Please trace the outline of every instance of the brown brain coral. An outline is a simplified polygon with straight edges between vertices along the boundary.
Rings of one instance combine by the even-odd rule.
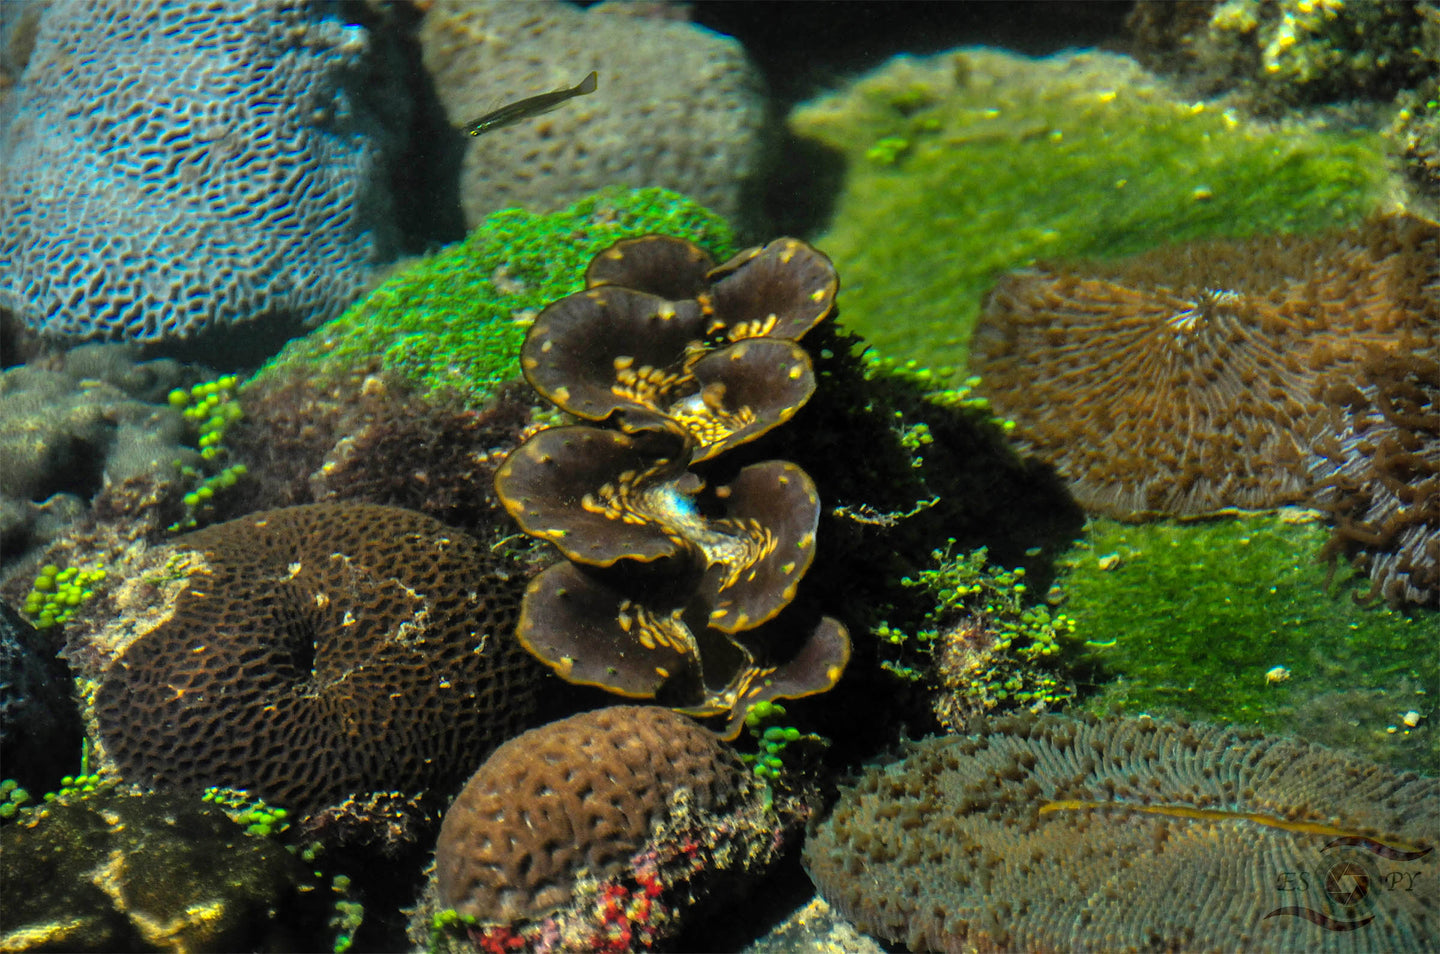
[[[114,656],[99,674],[93,709],[105,751],[125,777],[150,784],[189,788],[222,785],[248,790],[289,809],[312,812],[356,792],[396,789],[413,792],[451,785],[492,748],[521,729],[532,710],[538,668],[512,638],[524,582],[478,541],[422,515],[391,507],[340,504],[302,506],[258,513],[179,538],[168,551],[189,576],[155,620],[139,624],[123,616],[108,634]]]
[[[1440,784],[1435,779],[1403,775],[1296,740],[1265,737],[1216,726],[1190,726],[1135,719],[1088,722],[1046,717],[1000,722],[985,736],[935,738],[915,745],[903,762],[869,769],[807,842],[803,861],[825,898],[868,931],[922,951],[1210,950],[1415,950],[1432,948],[1440,928]]]
[[[436,852],[438,882],[442,903],[485,924],[503,925],[539,918],[571,903],[582,876],[604,882],[625,870],[681,802],[690,811],[718,816],[734,808],[752,794],[753,785],[738,758],[690,719],[656,707],[614,707],[581,714],[532,730],[500,747],[470,779],[445,816]]]
[[[1432,347],[1440,335],[1440,245],[1434,224],[1396,216],[1353,231],[1313,239],[1269,238],[1240,243],[1209,242],[1164,249],[1121,263],[1018,273],[999,281],[972,342],[972,363],[999,414],[1016,420],[1018,436],[1032,453],[1053,464],[1086,508],[1126,519],[1145,514],[1200,515],[1231,507],[1262,508],[1305,498],[1309,485],[1305,472],[1310,428],[1325,411],[1316,391],[1324,382],[1353,379],[1371,347],[1398,353]]]

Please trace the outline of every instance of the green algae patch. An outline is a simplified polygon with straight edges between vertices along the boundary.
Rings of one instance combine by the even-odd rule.
[[[843,321],[886,354],[965,368],[969,335],[994,276],[1044,258],[1125,256],[1168,242],[1280,232],[1304,232],[1353,223],[1381,205],[1387,187],[1383,141],[1378,134],[1344,134],[1307,128],[1254,125],[1211,105],[1179,102],[1165,85],[1124,56],[1082,53],[1037,60],[978,48],[922,58],[900,57],[843,91],[799,107],[788,120],[793,133],[841,152],[846,163],[846,179],[827,232],[813,241],[833,258],[843,279],[840,304]]]
[[[1342,569],[1327,587],[1327,567],[1316,559],[1329,531],[1321,524],[1281,514],[1185,523],[1124,524],[1100,518],[1090,520],[1086,537],[1062,562],[1059,584],[1066,597],[1064,607],[1085,643],[1082,664],[1093,671],[1095,693],[1085,703],[1090,712],[1181,716],[1256,725],[1271,731],[1293,732],[1399,766],[1435,770],[1440,760],[1432,727],[1440,668],[1435,639],[1440,614],[1425,611],[1408,616],[1380,605],[1360,606],[1352,596],[1366,587]],[[1407,712],[1417,725],[1405,725]]]
[[[491,215],[464,241],[406,267],[337,318],[289,345],[256,374],[251,383],[292,372],[319,379],[340,378],[378,363],[426,393],[442,390],[457,393],[471,407],[482,405],[500,383],[519,375],[518,353],[531,320],[547,303],[583,288],[584,268],[597,253],[620,239],[658,232],[697,242],[722,261],[733,252],[733,234],[725,220],[681,195],[661,189],[627,190],[612,187],[557,212],[543,215],[512,208]]]

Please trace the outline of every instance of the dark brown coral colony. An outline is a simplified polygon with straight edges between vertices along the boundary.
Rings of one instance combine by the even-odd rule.
[[[217,784],[247,790],[293,811],[312,812],[353,794],[396,789],[413,793],[454,784],[497,744],[521,729],[532,713],[538,668],[509,637],[518,614],[522,581],[476,540],[420,514],[380,505],[307,505],[259,513],[181,537],[166,552],[174,556],[163,573],[184,573],[184,585],[158,618],[123,634],[114,659],[101,671],[93,705],[103,747],[126,778],[190,790]]]
[[[511,454],[496,474],[496,491],[525,533],[553,543],[567,559],[531,581],[517,632],[523,644],[568,680],[605,687],[631,697],[654,698],[692,715],[730,715],[729,733],[738,732],[746,708],[759,700],[824,691],[838,679],[850,652],[845,628],[830,618],[804,622],[811,636],[789,661],[769,660],[768,625],[790,604],[813,557],[821,503],[807,474],[792,462],[765,461],[742,468],[722,485],[711,487],[696,466],[789,420],[816,389],[811,360],[796,339],[831,313],[838,282],[825,256],[793,239],[780,239],[714,268],[704,252],[670,237],[652,236],[621,243],[599,254],[587,272],[587,290],[549,305],[537,319],[522,350],[523,372],[541,394],[576,416],[619,427],[580,425],[544,429]]]

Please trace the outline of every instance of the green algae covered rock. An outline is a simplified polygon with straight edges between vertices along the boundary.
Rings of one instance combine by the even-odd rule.
[[[1351,223],[1379,206],[1386,187],[1383,145],[1379,136],[1253,125],[1210,105],[1178,101],[1165,85],[1125,57],[1089,52],[1037,60],[977,48],[922,58],[900,57],[846,89],[800,107],[788,119],[793,133],[841,152],[848,169],[828,232],[814,240],[835,262],[843,280],[840,304],[843,321],[884,352],[926,364],[965,367],[968,339],[984,294],[995,275],[1048,257],[1123,257],[1166,242],[1315,229]]]
[[[0,909],[4,911],[0,948],[6,951],[51,950],[84,951],[176,950],[181,951],[289,951],[330,949],[328,892],[317,889],[305,864],[277,841],[249,835],[220,808],[176,795],[136,795],[109,788],[87,796],[61,797],[0,828]]]
[[[1085,641],[1085,659],[1101,689],[1087,701],[1091,711],[1175,715],[1256,725],[1268,730],[1294,733],[1391,764],[1435,773],[1440,761],[1433,724],[1440,673],[1435,634],[1440,627],[1440,614],[1419,610],[1408,616],[1379,605],[1361,606],[1351,597],[1366,588],[1345,569],[1330,575],[1317,556],[1329,533],[1304,510],[1201,522],[1130,525],[1104,519],[1091,520],[1085,540],[1063,561],[1059,583],[1065,595],[1064,609]]]
[[[289,345],[252,379],[252,383],[299,371],[306,377],[335,378],[385,368],[425,391],[454,390],[471,406],[481,405],[499,383],[519,375],[518,352],[530,321],[547,303],[580,289],[586,264],[601,250],[620,239],[656,232],[694,240],[722,261],[733,252],[733,235],[726,221],[679,194],[660,189],[605,189],[556,213],[541,215],[514,208],[492,214],[466,240],[406,267],[339,317]]]

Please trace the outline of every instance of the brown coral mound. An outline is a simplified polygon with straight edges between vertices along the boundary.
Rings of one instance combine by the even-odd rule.
[[[1059,267],[1010,275],[996,286],[972,344],[972,363],[998,413],[1017,422],[1017,434],[1030,452],[1055,466],[1085,508],[1123,518],[1151,515],[1202,515],[1231,507],[1264,508],[1306,497],[1307,435],[1325,408],[1314,396],[1321,382],[1353,379],[1371,347],[1399,354],[1430,346],[1440,335],[1440,244],[1434,224],[1396,216],[1359,229],[1314,239],[1269,238],[1240,243],[1210,242],[1164,249],[1115,265]]]
[[[153,624],[122,616],[111,630],[116,657],[101,671],[93,708],[105,750],[125,777],[157,786],[192,788],[222,785],[248,790],[289,809],[312,812],[354,793],[394,789],[412,793],[453,784],[494,746],[521,730],[531,711],[538,668],[512,638],[525,581],[475,540],[418,513],[372,505],[309,505],[259,513],[179,538],[170,551],[189,576]]]
[[[581,714],[532,730],[500,747],[470,779],[445,816],[435,856],[442,902],[489,925],[540,917],[571,902],[576,880],[583,876],[604,880],[618,874],[651,837],[653,828],[669,816],[674,799],[684,799],[692,810],[720,812],[740,800],[750,784],[739,759],[690,719],[657,707],[614,707]]]
[[[1168,724],[1142,718],[1088,722],[1048,717],[1001,721],[983,736],[935,738],[915,745],[904,761],[867,771],[805,845],[804,862],[824,897],[868,931],[918,950],[958,951],[1205,950],[1413,950],[1433,948],[1439,926],[1440,782],[1394,772],[1305,743],[1215,726]]]
[[[1369,567],[1372,583],[1370,597],[1381,596],[1391,603],[1440,604],[1440,362],[1435,355],[1381,353],[1372,356],[1355,383],[1328,387],[1323,395],[1332,408],[1332,419],[1321,428],[1311,472],[1318,488],[1316,502],[1332,514],[1336,528],[1325,555],[1337,555],[1353,548],[1361,565]]]

